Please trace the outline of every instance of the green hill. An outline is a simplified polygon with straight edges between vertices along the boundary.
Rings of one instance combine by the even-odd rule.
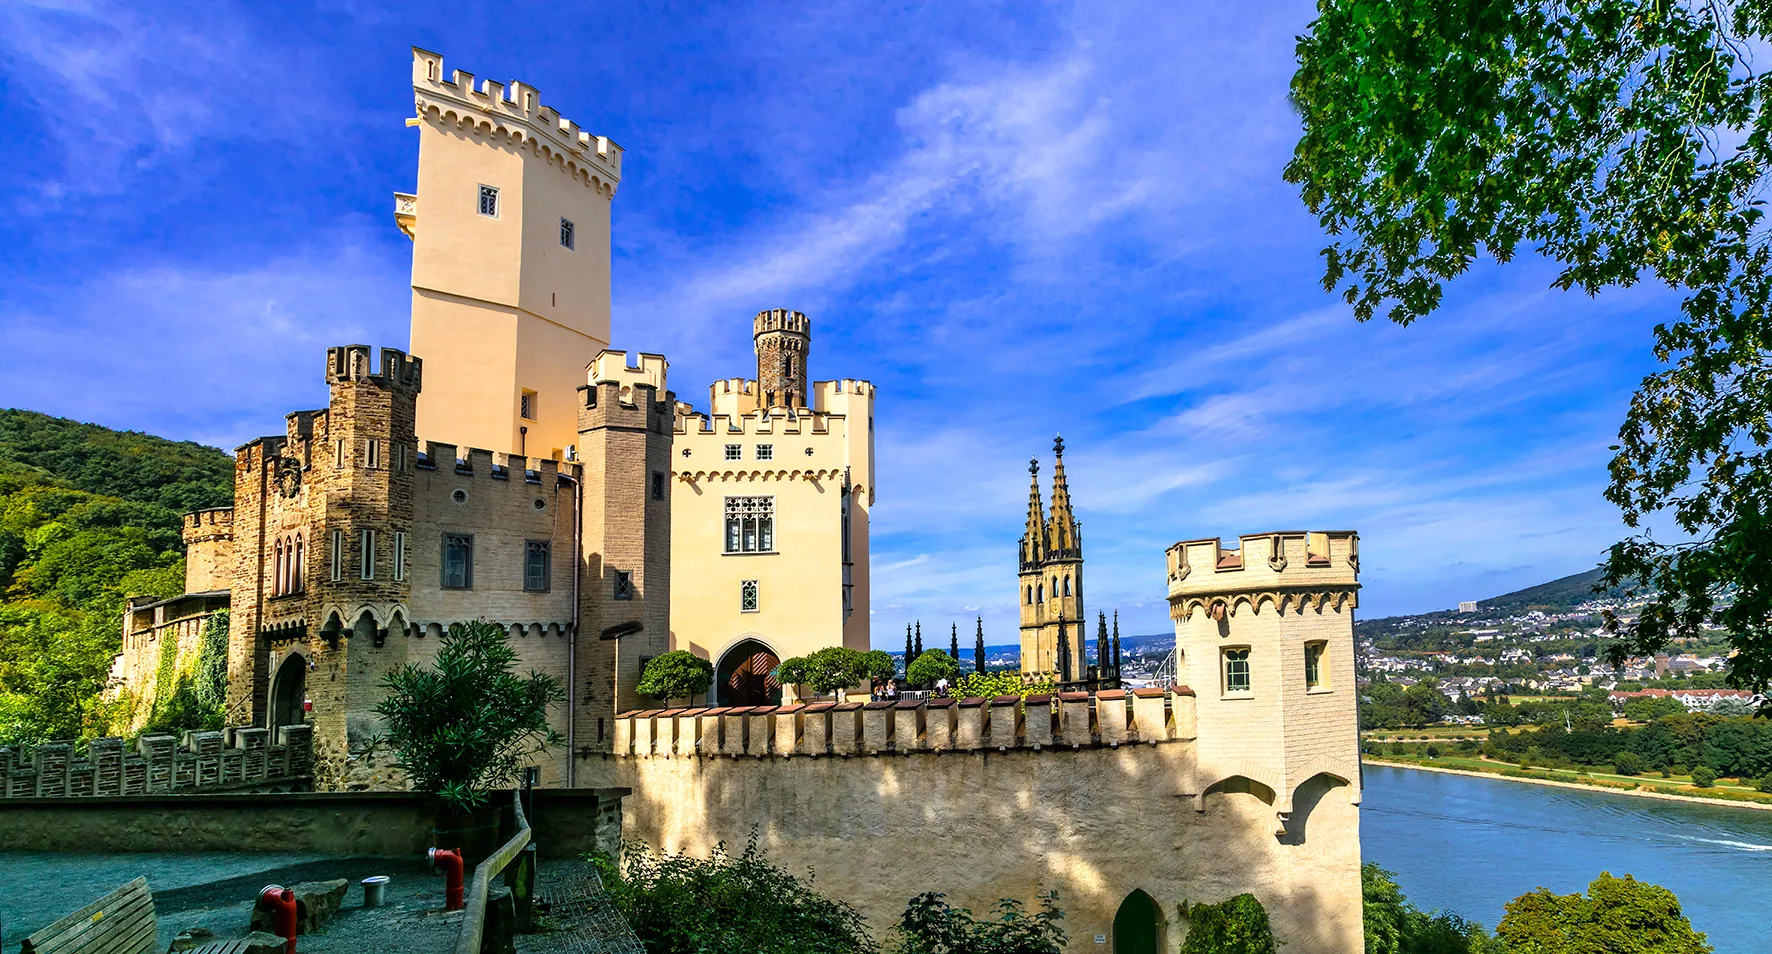
[[[233,460],[220,450],[18,410],[0,410],[0,745],[27,745],[53,738],[91,737],[108,730],[111,715],[101,697],[121,637],[122,602],[130,595],[171,596],[183,591],[181,513],[231,503]]]
[[[1594,588],[1603,578],[1602,570],[1596,568],[1478,602],[1480,609],[1516,612],[1566,612],[1585,602],[1606,596],[1618,596],[1617,589],[1596,592]]]

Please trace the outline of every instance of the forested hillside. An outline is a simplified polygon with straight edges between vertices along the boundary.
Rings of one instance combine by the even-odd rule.
[[[104,732],[109,718],[98,698],[121,640],[121,604],[128,595],[174,596],[183,590],[180,516],[190,510],[232,503],[232,458],[218,449],[70,421],[23,410],[0,409],[0,745],[30,744],[52,738],[74,738]]]

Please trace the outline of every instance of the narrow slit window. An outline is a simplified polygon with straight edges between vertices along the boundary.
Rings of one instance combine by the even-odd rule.
[[[537,419],[538,408],[537,401],[537,392],[530,390],[522,390],[520,400],[520,415],[523,419],[532,421]]]
[[[527,541],[526,548],[524,575],[524,588],[529,591],[540,592],[549,591],[551,582],[550,569],[551,556],[550,545],[547,541]]]
[[[570,220],[563,217],[560,220],[560,243],[562,247],[570,250],[575,248],[575,230],[574,223]]]
[[[376,532],[371,529],[360,530],[360,579],[365,580],[374,580],[376,572]]]
[[[393,554],[392,575],[394,581],[401,582],[405,580],[406,570],[406,536],[404,532],[396,531],[393,535]]]
[[[345,535],[344,530],[334,529],[331,534],[330,569],[330,579],[334,582],[341,581],[344,563]]]
[[[662,472],[655,471],[651,473],[651,496],[653,500],[664,500],[666,487],[665,476]]]
[[[366,467],[372,470],[379,469],[381,465],[380,461],[381,453],[381,448],[380,441],[376,439],[369,439],[367,442],[366,455]]]
[[[1318,641],[1305,644],[1305,655],[1304,664],[1306,689],[1312,689],[1324,688],[1324,663],[1327,646],[1326,642]]]

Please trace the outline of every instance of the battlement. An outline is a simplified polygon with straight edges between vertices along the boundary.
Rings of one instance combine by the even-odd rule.
[[[707,415],[692,410],[676,416],[674,426],[676,435],[687,436],[692,434],[735,437],[754,436],[790,436],[823,435],[831,433],[830,423],[832,419],[842,419],[843,415],[836,415],[802,409],[773,408],[761,411],[738,415],[717,414]]]
[[[68,742],[39,744],[29,751],[0,747],[0,799],[23,798],[174,794],[281,786],[305,787],[312,776],[312,729],[304,724],[271,729],[242,727],[223,731],[187,731],[182,741],[170,735],[144,735],[132,746],[117,737],[91,739],[85,756],[76,756]]]
[[[575,480],[579,479],[582,465],[573,461],[562,462],[551,458],[532,458],[522,455],[501,453],[479,448],[467,448],[464,455],[456,444],[420,440],[416,467],[421,470],[448,470],[462,476],[487,477],[494,480],[515,481],[548,486],[561,474]]]
[[[612,197],[620,180],[623,149],[609,139],[582,131],[576,122],[561,117],[556,109],[542,104],[538,90],[517,80],[505,85],[487,79],[476,84],[474,75],[458,70],[446,74],[442,55],[414,47],[412,77],[417,117],[443,123],[478,126],[486,132],[507,134],[516,143],[530,145],[551,162],[556,162],[572,175]]]
[[[921,753],[1027,750],[1038,751],[1192,742],[1197,736],[1192,690],[1180,686],[1173,690],[1149,689],[1044,696],[917,700],[750,707],[662,709],[623,713],[615,719],[614,756],[645,758],[881,756]]]
[[[1238,548],[1224,549],[1219,538],[1184,541],[1171,546],[1166,553],[1171,611],[1175,619],[1184,619],[1199,607],[1217,615],[1246,604],[1259,610],[1265,600],[1283,609],[1292,603],[1321,605],[1331,599],[1338,608],[1355,598],[1358,588],[1358,534],[1352,531],[1281,531],[1240,536]]]
[[[629,366],[627,351],[604,350],[596,356],[589,368],[588,383],[592,385],[611,383],[626,387],[648,386],[654,389],[656,397],[662,397],[666,391],[668,362],[662,354],[638,353],[639,366]]]
[[[759,312],[754,319],[754,337],[770,332],[785,332],[806,336],[810,336],[810,322],[806,315],[799,311],[784,309],[771,309]]]
[[[200,510],[185,514],[182,519],[183,525],[183,538],[187,545],[198,541],[217,538],[232,538],[233,510],[232,506]]]
[[[380,368],[373,368],[371,361],[371,349],[368,345],[355,344],[329,348],[327,354],[327,383],[331,385],[350,382],[372,382],[386,388],[406,390],[416,393],[421,389],[422,360],[394,348],[380,348]]]

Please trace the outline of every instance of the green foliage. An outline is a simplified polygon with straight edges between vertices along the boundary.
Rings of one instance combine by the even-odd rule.
[[[1715,771],[1704,765],[1700,765],[1691,769],[1690,776],[1694,785],[1699,788],[1708,788],[1716,783],[1717,775]]]
[[[714,672],[712,663],[686,650],[672,650],[648,661],[636,688],[640,695],[659,700],[686,698],[705,693],[712,683]]]
[[[714,954],[718,952],[746,952],[750,954],[860,954],[874,950],[859,913],[845,903],[816,893],[811,872],[803,880],[770,863],[759,851],[754,833],[743,853],[735,858],[718,844],[709,859],[655,853],[645,844],[623,844],[619,859],[594,858],[615,907],[634,930],[649,954]]]
[[[803,686],[818,694],[825,694],[859,685],[877,663],[862,653],[846,647],[836,646],[821,649],[807,656],[791,658],[780,663],[775,672],[780,683]]]
[[[53,481],[92,494],[102,494],[151,505],[180,514],[194,510],[231,505],[233,496],[233,461],[223,451],[191,442],[175,442],[131,431],[121,431],[17,409],[0,409],[0,460],[32,468]]]
[[[1658,886],[1604,873],[1589,885],[1588,894],[1553,895],[1544,887],[1509,902],[1496,934],[1506,943],[1509,954],[1712,954],[1704,934],[1693,930],[1673,892]]]
[[[1392,873],[1369,861],[1361,868],[1365,954],[1501,954],[1501,945],[1478,924],[1451,913],[1422,912],[1406,899]]]
[[[925,651],[907,666],[907,679],[913,686],[932,687],[940,680],[945,678],[951,683],[959,677],[959,664],[944,651],[939,649],[930,649]]]
[[[517,656],[506,628],[484,620],[451,625],[430,668],[411,663],[389,674],[381,684],[388,694],[375,708],[387,723],[386,737],[396,749],[396,762],[412,780],[416,790],[435,796],[443,805],[461,812],[473,812],[487,803],[489,790],[514,781],[525,761],[564,741],[546,722],[548,707],[564,699],[564,689],[552,676],[533,671],[523,678],[514,673]]]
[[[1626,719],[1641,722],[1650,722],[1663,717],[1683,715],[1687,712],[1684,704],[1670,697],[1654,697],[1647,696],[1630,699],[1624,704],[1622,713]]]
[[[1025,912],[1020,902],[1012,899],[999,899],[995,920],[978,921],[968,909],[950,907],[941,893],[927,892],[910,900],[896,929],[899,954],[1063,954],[1068,937],[1059,924],[1065,915],[1056,906],[1056,891],[1040,895],[1041,909],[1031,915]]]
[[[198,703],[219,712],[224,708],[227,684],[227,649],[230,630],[230,611],[222,610],[211,616],[205,625],[195,666],[193,688]]]
[[[897,676],[897,662],[891,654],[883,650],[871,650],[862,654],[862,663],[864,675],[871,683],[883,684]]]
[[[1243,893],[1216,904],[1196,904],[1185,911],[1189,924],[1186,937],[1181,949],[1182,954],[1276,954],[1277,946],[1264,906],[1251,894]]]
[[[1621,751],[1614,760],[1614,770],[1616,774],[1627,776],[1635,776],[1640,774],[1645,770],[1646,766],[1643,759],[1634,752],[1626,751]]]
[[[1754,784],[1755,790],[1764,793],[1772,793],[1772,773],[1758,779]]]
[[[1011,695],[1025,697],[1038,694],[1052,694],[1057,688],[1050,682],[1025,683],[1018,671],[988,671],[967,673],[955,680],[951,694],[958,697],[989,697]]]
[[[1361,321],[1380,313],[1404,325],[1437,309],[1444,284],[1485,256],[1507,263],[1524,244],[1560,266],[1554,285],[1590,294],[1650,277],[1685,294],[1679,319],[1654,328],[1654,353],[1664,366],[1642,380],[1620,429],[1606,494],[1633,529],[1654,513],[1672,511],[1675,543],[1639,533],[1611,547],[1600,586],[1623,586],[1648,598],[1633,620],[1607,615],[1606,627],[1624,638],[1609,650],[1617,659],[1722,626],[1738,650],[1730,675],[1743,684],[1764,688],[1772,678],[1772,484],[1765,478],[1772,448],[1772,347],[1766,312],[1772,301],[1772,262],[1762,197],[1772,179],[1772,88],[1745,54],[1772,37],[1772,14],[1763,2],[1667,3],[1656,0],[1501,0],[1485,3],[1323,1],[1308,36],[1300,38],[1292,94],[1305,128],[1286,173],[1329,235],[1324,286],[1341,292]]]
[[[55,739],[83,739],[103,734],[108,727],[109,713],[99,694],[108,682],[113,655],[119,644],[119,633],[103,616],[65,607],[51,601],[25,600],[0,604],[0,745],[23,747]]]

